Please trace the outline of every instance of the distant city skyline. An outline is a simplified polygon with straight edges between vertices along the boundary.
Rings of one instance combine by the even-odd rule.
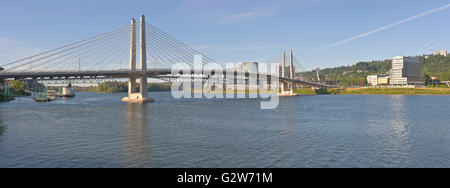
[[[308,71],[318,67],[323,68],[350,65],[360,61],[388,59],[401,55],[421,55],[430,53],[430,44],[432,40],[435,51],[439,50],[450,49],[450,27],[446,22],[450,16],[449,0],[381,0],[377,1],[333,0],[263,0],[259,1],[225,0],[210,0],[136,1],[89,1],[85,0],[71,1],[44,0],[39,2],[30,0],[18,1],[4,0],[0,4],[0,65],[75,41],[79,40],[126,25],[131,18],[136,18],[142,14],[146,15],[149,23],[160,28],[220,63],[234,62],[257,61],[270,57],[280,56],[282,51],[293,50],[298,60]]]

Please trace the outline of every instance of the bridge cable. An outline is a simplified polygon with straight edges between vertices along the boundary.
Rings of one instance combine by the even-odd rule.
[[[81,56],[83,51],[91,50],[87,53],[89,54],[90,52],[91,54],[95,52],[95,50],[101,49],[103,48],[98,48],[97,46],[101,44],[108,43],[109,41],[105,39],[97,43],[92,44],[88,46],[85,48],[81,48],[68,53],[61,56],[48,61],[44,63],[39,64],[33,68],[39,67],[45,65],[47,66],[43,67],[46,68],[50,66],[56,66],[60,64],[62,62],[67,61],[67,59],[76,58]],[[75,54],[76,57],[72,57],[68,55],[73,55],[71,54]],[[51,62],[57,60],[60,59],[62,60],[55,62]],[[94,50],[89,49],[92,47]],[[112,36],[110,37],[116,37],[114,36],[116,35]],[[43,69],[45,70],[47,69]],[[94,48],[95,47],[97,48]],[[64,57],[66,58],[63,58]],[[64,59],[61,59],[62,58]]]
[[[83,40],[83,42],[78,42],[75,46],[73,45],[69,45],[74,47],[72,47],[67,49],[65,48],[58,48],[61,49],[65,49],[47,56],[36,59],[34,59],[29,62],[27,62],[9,69],[7,70],[13,70],[33,63],[50,57],[66,52],[74,49],[77,48],[84,46],[105,38],[109,36],[106,35],[101,35],[101,37],[93,39],[94,40]],[[55,50],[50,50],[50,52],[53,52],[57,50]],[[31,57],[27,58],[24,60],[30,59],[30,58]],[[36,55],[32,57],[37,57]],[[43,54],[47,54],[45,53],[40,53]],[[15,62],[19,62],[21,61],[17,61]],[[122,29],[127,29],[125,28],[124,28]],[[109,33],[107,34],[112,34],[110,33]]]

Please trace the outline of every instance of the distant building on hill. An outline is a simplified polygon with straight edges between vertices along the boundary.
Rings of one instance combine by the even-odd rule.
[[[436,51],[434,55],[438,55],[445,56],[446,57],[448,53],[447,54],[447,50],[439,50],[437,51]]]

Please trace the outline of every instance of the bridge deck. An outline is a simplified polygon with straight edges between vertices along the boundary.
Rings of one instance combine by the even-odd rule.
[[[128,70],[120,70],[98,71],[72,71],[50,72],[0,72],[0,79],[4,79],[31,80],[58,80],[81,79],[91,79],[114,78],[124,78],[145,76],[155,78],[174,78],[181,77],[181,75],[171,75],[172,71],[170,70],[172,69],[163,68],[159,69],[137,70],[134,71]],[[296,79],[282,78],[277,78],[281,81],[286,82],[293,82],[297,84],[301,84],[308,85],[316,87],[321,87],[326,88],[330,86],[304,81]],[[269,79],[273,77],[271,75],[267,75]],[[193,74],[195,70],[191,70],[191,74]],[[224,71],[223,75],[226,75],[226,71]],[[236,75],[239,72],[235,72]],[[182,76],[186,77],[187,75]]]

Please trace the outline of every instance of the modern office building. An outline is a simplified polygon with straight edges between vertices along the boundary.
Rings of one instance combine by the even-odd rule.
[[[377,85],[381,86],[385,85],[389,85],[390,77],[389,75],[379,75],[377,81]]]
[[[368,77],[367,75],[367,80],[368,86],[374,86],[372,87],[378,86],[382,86],[389,85],[390,76],[388,75],[369,75]]]
[[[376,75],[371,75],[367,76],[367,82],[368,86],[377,86],[378,84],[378,76]]]
[[[411,85],[424,85],[424,81],[420,78],[421,71],[421,67],[419,59],[415,57],[411,57],[397,56],[399,57],[394,57],[392,61],[392,68],[390,72],[390,85],[398,86]]]

